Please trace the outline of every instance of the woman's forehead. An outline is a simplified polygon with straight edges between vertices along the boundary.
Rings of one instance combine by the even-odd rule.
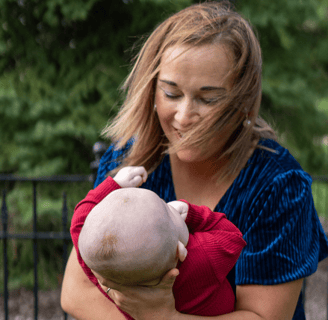
[[[165,50],[161,61],[160,70],[158,78],[160,80],[170,81],[177,84],[178,86],[190,82],[191,86],[199,87],[216,85],[220,87],[231,72],[233,67],[230,55],[230,50],[221,44],[207,44],[205,45],[193,47],[189,45],[177,45],[170,47]]]
[[[214,64],[218,58],[222,57],[223,59],[227,58],[230,52],[229,48],[223,44],[219,43],[211,44],[207,43],[207,44],[198,45],[186,44],[178,44],[170,46],[164,50],[161,60],[163,64],[173,61],[180,58],[180,56],[182,60],[188,60],[188,58],[191,60],[204,60],[207,58],[212,59]]]

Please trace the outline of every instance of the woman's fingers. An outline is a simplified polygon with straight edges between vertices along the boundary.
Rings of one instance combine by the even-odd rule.
[[[116,298],[115,291],[116,290],[112,289],[111,290],[110,289],[108,293],[107,293],[110,298],[116,303],[115,298]]]
[[[153,319],[158,319],[159,313],[162,317],[159,319],[172,319],[171,315],[176,313],[174,296],[173,295],[172,288],[175,280],[179,273],[178,269],[175,268],[168,271],[164,276],[159,284],[155,286],[126,286],[114,284],[110,286],[108,294],[111,300],[122,310],[130,314],[133,318],[142,320]],[[111,284],[107,282],[102,282],[103,285]]]
[[[98,281],[102,287],[105,292],[108,288],[112,289],[107,293],[111,296],[115,294],[117,292],[132,292],[135,290],[139,292],[145,291],[146,293],[147,289],[154,289],[169,288],[173,287],[176,278],[179,274],[179,270],[176,268],[169,270],[163,277],[159,284],[155,286],[127,286],[121,285],[111,282],[105,281],[101,283],[98,279]]]

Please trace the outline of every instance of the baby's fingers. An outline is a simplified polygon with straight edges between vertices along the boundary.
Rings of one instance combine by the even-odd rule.
[[[142,185],[143,181],[143,178],[139,175],[140,176],[136,176],[131,179],[130,182],[131,187],[140,187],[138,186]]]
[[[144,184],[147,180],[148,176],[147,170],[146,172],[145,168],[143,168],[144,172],[142,174]]]
[[[133,174],[138,175],[142,177],[142,181],[145,182],[146,182],[147,178],[148,178],[148,174],[146,170],[143,166],[138,166],[140,167],[134,167],[133,170]]]

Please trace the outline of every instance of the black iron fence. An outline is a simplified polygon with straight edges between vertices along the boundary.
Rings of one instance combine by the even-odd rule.
[[[68,246],[71,239],[68,229],[68,218],[67,199],[66,192],[63,193],[62,200],[62,232],[41,232],[37,230],[37,219],[38,215],[37,204],[37,184],[51,182],[51,183],[66,182],[77,182],[90,181],[90,188],[92,187],[93,175],[77,175],[61,176],[37,178],[28,178],[11,175],[0,175],[0,181],[21,182],[23,181],[32,183],[33,205],[33,231],[28,233],[15,233],[13,234],[8,232],[8,214],[6,194],[6,190],[3,190],[2,197],[1,217],[2,227],[2,231],[0,231],[0,238],[3,243],[3,257],[4,279],[4,306],[5,320],[9,320],[8,299],[9,299],[8,284],[9,275],[8,268],[8,246],[7,241],[11,239],[28,239],[33,241],[34,280],[34,319],[38,319],[38,241],[46,239],[56,239],[63,240],[63,271],[65,268],[68,254],[67,251]],[[67,319],[67,315],[64,313],[64,319]]]
[[[0,174],[0,181],[15,182],[26,182],[32,184],[33,204],[33,230],[29,233],[14,233],[8,232],[8,208],[7,203],[6,190],[2,190],[2,200],[1,213],[2,231],[0,231],[0,239],[2,240],[3,252],[3,264],[4,272],[3,276],[4,284],[3,294],[4,298],[4,319],[9,320],[8,300],[9,296],[8,283],[9,276],[8,267],[8,240],[15,239],[22,239],[31,240],[33,244],[34,276],[34,319],[38,319],[38,292],[39,288],[38,281],[38,241],[45,239],[59,239],[63,241],[63,271],[65,268],[68,255],[68,247],[71,240],[70,235],[68,230],[69,216],[67,204],[67,196],[65,191],[62,196],[62,210],[61,215],[62,227],[62,231],[56,232],[39,232],[37,226],[38,213],[37,198],[37,185],[43,183],[55,183],[64,182],[68,183],[75,182],[90,182],[90,189],[95,177],[95,173],[88,175],[69,175],[35,178],[29,178],[13,175],[8,175]],[[328,219],[328,176],[322,177],[313,177],[314,182],[313,187],[315,202],[318,202],[321,198],[320,205],[320,215],[325,215]],[[95,170],[98,167],[100,156],[104,150],[103,147],[95,145],[94,152],[96,156],[96,160],[91,164],[91,168]],[[305,300],[305,294],[306,280],[303,287],[304,298]],[[67,320],[67,314],[63,312],[63,318]],[[328,311],[327,318],[328,320]]]
[[[38,300],[39,283],[38,280],[38,241],[48,239],[57,239],[62,240],[63,249],[62,264],[63,273],[66,266],[68,255],[68,247],[71,241],[69,230],[69,215],[67,203],[67,194],[63,191],[62,198],[61,221],[62,227],[62,231],[56,232],[40,232],[37,227],[38,223],[38,212],[37,185],[45,183],[74,183],[89,182],[91,190],[95,178],[100,159],[107,148],[105,144],[98,142],[93,147],[93,152],[95,156],[95,160],[90,165],[93,174],[88,175],[59,175],[47,177],[30,178],[9,174],[0,174],[0,181],[6,184],[11,183],[22,182],[31,183],[32,187],[32,207],[33,212],[32,225],[32,232],[16,233],[12,233],[8,231],[8,223],[9,219],[6,189],[2,190],[1,220],[2,228],[0,231],[0,239],[2,240],[3,256],[3,285],[4,307],[4,319],[9,320],[9,310],[8,306],[9,296],[8,282],[9,278],[8,261],[8,240],[19,239],[31,240],[33,244],[34,286],[33,290],[34,296],[34,319],[38,320],[38,311],[39,313]],[[67,314],[63,311],[63,318],[67,320]]]

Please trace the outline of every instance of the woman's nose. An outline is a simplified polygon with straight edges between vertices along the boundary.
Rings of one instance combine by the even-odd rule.
[[[193,105],[192,101],[183,101],[178,104],[176,112],[175,117],[174,117],[176,121],[181,127],[180,129],[189,127],[194,124],[199,120],[199,114],[196,106],[193,106]]]

